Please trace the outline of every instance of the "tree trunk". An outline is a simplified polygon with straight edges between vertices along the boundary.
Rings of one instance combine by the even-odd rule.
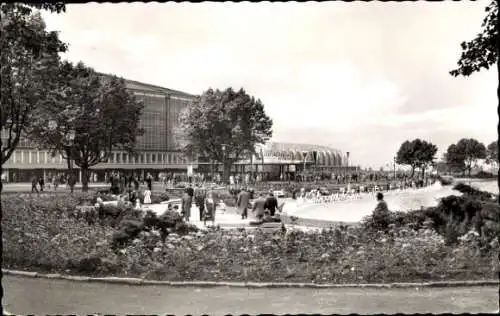
[[[422,181],[424,179],[425,175],[425,169],[427,169],[423,166],[421,167],[422,171]]]
[[[0,179],[0,193],[2,193],[3,189],[3,179]],[[1,164],[0,167],[0,178],[3,174],[3,164]],[[1,210],[1,206],[0,208]],[[1,220],[1,216],[0,218]]]
[[[81,166],[80,168],[82,175],[82,192],[87,192],[88,190],[88,176],[89,168],[86,166]]]
[[[228,161],[227,161],[223,163],[223,181],[226,185],[227,184],[229,183],[229,179],[232,165],[232,162]]]
[[[410,178],[413,178],[415,169],[415,166],[412,166],[412,169]]]

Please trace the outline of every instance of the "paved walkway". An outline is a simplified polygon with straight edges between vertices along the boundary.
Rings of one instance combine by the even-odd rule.
[[[10,276],[4,276],[2,281],[5,292],[3,307],[11,313],[19,315],[34,314],[77,314],[86,315],[98,313],[103,314],[173,314],[177,315],[194,314],[257,314],[266,313],[271,314],[302,313],[346,314],[353,313],[365,314],[384,313],[490,313],[498,311],[498,287],[470,287],[403,289],[297,289],[290,288],[272,289],[255,289],[222,287],[206,288],[151,286],[133,286],[99,283],[91,283]]]

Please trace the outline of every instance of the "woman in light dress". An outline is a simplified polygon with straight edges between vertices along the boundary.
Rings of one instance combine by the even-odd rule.
[[[151,204],[151,191],[148,189],[144,191],[144,204]]]

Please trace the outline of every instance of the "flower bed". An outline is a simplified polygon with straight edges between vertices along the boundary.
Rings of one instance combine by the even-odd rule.
[[[392,224],[387,233],[363,226],[340,226],[317,233],[308,233],[290,229],[285,232],[274,232],[212,229],[207,231],[189,232],[182,220],[172,214],[162,219],[149,216],[136,216],[129,210],[120,210],[121,218],[118,222],[98,221],[91,223],[72,215],[79,201],[75,198],[58,199],[30,198],[3,198],[3,268],[97,276],[103,275],[137,277],[160,280],[202,280],[340,283],[408,282],[496,278],[499,271],[498,258],[498,238],[491,240],[488,248],[479,234],[470,232],[457,239],[457,243],[445,243],[445,236],[438,233],[429,223],[417,227],[409,218],[408,223]],[[126,231],[128,240],[122,243],[117,242],[117,236]],[[166,225],[170,233],[162,234],[162,225]]]

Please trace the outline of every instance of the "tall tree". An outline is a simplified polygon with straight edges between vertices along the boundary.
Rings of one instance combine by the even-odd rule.
[[[234,163],[242,158],[244,154],[249,152],[254,153],[256,144],[263,144],[272,137],[272,120],[265,114],[263,102],[249,95],[242,89],[236,92],[231,87],[223,91],[209,89],[194,101],[181,115],[181,128],[186,144],[183,149],[189,152],[204,155],[215,161],[222,163],[224,167],[224,181],[228,180],[231,168]]]
[[[455,146],[454,144],[449,147],[446,155],[446,159],[450,166],[459,167],[464,171],[468,171],[468,175],[470,176],[472,168],[476,164],[478,159],[486,159],[486,148],[483,144],[478,141],[474,139],[468,139],[462,138]]]
[[[60,59],[58,53],[67,51],[67,46],[59,40],[57,32],[48,32],[39,11],[33,11],[32,6],[58,12],[64,11],[64,3],[28,5],[17,3],[2,3],[0,9],[1,18],[0,27],[0,125],[2,132],[0,139],[1,143],[0,158],[1,165],[0,174],[3,170],[3,165],[10,157],[18,145],[21,138],[26,136],[26,131],[30,124],[36,121],[39,113],[44,111],[44,106],[47,102],[48,92],[52,90],[57,76]]]
[[[497,75],[499,84],[497,88],[498,103],[497,106],[497,115],[499,119],[497,127],[497,146],[500,146],[500,64],[498,61],[500,41],[498,29],[498,0],[494,0],[485,8],[486,16],[481,24],[482,30],[473,41],[461,42],[462,53],[458,63],[458,68],[449,73],[454,76],[470,76],[472,73],[487,69],[494,64],[497,63]],[[500,189],[500,177],[498,177],[498,185]]]
[[[495,162],[499,161],[498,160],[498,142],[494,141],[487,146],[487,158],[486,158],[488,163]]]
[[[396,157],[396,163],[404,165],[409,165],[412,171],[411,176],[412,178],[416,168],[420,168],[422,172],[422,178],[425,174],[426,168],[432,164],[435,158],[437,151],[437,147],[433,144],[424,140],[416,139],[411,142],[407,140],[401,145]]]
[[[61,67],[59,92],[54,95],[52,104],[42,115],[43,119],[38,120],[39,124],[35,125],[30,131],[30,135],[41,145],[60,153],[67,159],[73,161],[80,167],[82,174],[82,191],[88,191],[88,172],[92,166],[107,161],[113,149],[123,149],[132,154],[136,138],[142,131],[138,126],[143,105],[126,89],[124,80],[115,76],[103,77],[80,62],[75,66],[66,61]]]
[[[448,167],[450,171],[457,170],[461,170],[459,171],[465,172],[466,168],[465,167],[465,159],[463,155],[463,153],[459,152],[459,151],[456,144],[451,144],[447,149],[447,151],[444,156],[446,164]]]

